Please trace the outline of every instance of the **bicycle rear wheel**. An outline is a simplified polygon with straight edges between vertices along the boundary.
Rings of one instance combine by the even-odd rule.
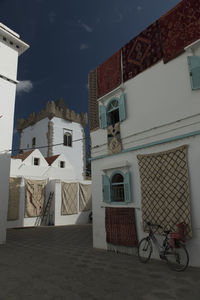
[[[139,260],[143,263],[147,263],[149,260],[151,256],[152,252],[152,246],[151,242],[148,238],[144,238],[139,242],[138,249],[138,254]]]
[[[182,243],[178,242],[177,247],[173,248],[172,246],[169,246],[169,248],[167,252],[165,254],[169,267],[174,270],[180,272],[180,271],[184,271],[188,266],[189,260],[189,256],[187,251],[185,247]]]

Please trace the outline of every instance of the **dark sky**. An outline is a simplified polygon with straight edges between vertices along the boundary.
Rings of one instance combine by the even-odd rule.
[[[48,100],[55,100],[61,97],[64,99],[68,107],[79,113],[88,111],[88,90],[87,86],[88,74],[91,70],[95,68],[140,32],[179,2],[181,0],[84,0],[0,0],[0,21],[18,33],[24,41],[30,45],[30,49],[20,56],[18,66],[18,80],[22,81],[18,87],[16,98],[15,115],[15,121],[14,128],[16,128],[16,119],[21,118],[26,118],[32,112],[37,112],[44,108],[45,104]],[[18,135],[14,129],[13,149],[18,147]]]

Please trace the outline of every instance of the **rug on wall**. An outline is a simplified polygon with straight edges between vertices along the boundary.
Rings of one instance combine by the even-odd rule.
[[[62,182],[61,187],[62,202],[61,205],[61,215],[68,215],[77,214],[78,212],[78,183],[70,183]]]
[[[186,39],[185,46],[186,46],[192,43],[196,40],[200,39],[200,0],[184,0],[183,12],[184,16],[185,30],[185,41]]]
[[[126,81],[134,77],[145,70],[150,67],[157,62],[162,58],[162,51],[158,21],[156,21],[148,27],[136,37],[128,43],[122,48],[123,66],[123,80]]]
[[[79,187],[79,211],[85,211],[92,210],[92,188],[91,184],[81,184],[80,182]]]
[[[7,220],[9,221],[18,220],[19,218],[19,208],[20,196],[20,192],[21,178],[18,178],[10,177],[9,184],[9,194],[8,205],[8,209]]]
[[[134,208],[118,208],[106,207],[105,216],[106,239],[106,240],[108,244],[111,244],[120,246],[133,247],[137,247],[138,244],[137,239],[136,227],[135,218],[135,212]]]
[[[90,130],[98,129],[99,127],[99,105],[97,99],[97,73],[96,69],[92,71],[91,71],[88,76],[88,83],[89,101],[89,108]]]
[[[36,217],[41,215],[43,211],[45,200],[45,194],[46,180],[30,180],[26,179],[25,182],[25,195],[26,199],[25,204],[25,211],[24,216],[27,217]]]
[[[200,38],[200,0],[183,0],[177,5],[159,19],[160,28],[161,36],[163,51],[163,57],[164,63],[166,63],[177,56],[183,52],[185,47]]]
[[[120,85],[122,80],[121,71],[121,50],[119,50],[99,66],[97,68],[97,89],[98,93],[97,94],[98,98],[99,98],[116,88]]]
[[[122,150],[122,146],[120,130],[120,122],[113,125],[108,126],[107,129],[108,148],[108,154],[112,154],[121,152]]]
[[[192,234],[190,210],[190,195],[189,180],[187,158],[187,146],[185,145],[180,147],[162,152],[137,156],[138,160],[141,185],[142,209],[142,215],[144,226],[145,231],[147,231],[147,227],[144,222],[144,221],[148,221],[159,224],[166,229],[173,229],[173,232],[177,230],[176,225],[181,222],[185,222],[187,224],[186,233],[186,238],[191,238]],[[162,230],[158,230],[157,233],[162,233]]]

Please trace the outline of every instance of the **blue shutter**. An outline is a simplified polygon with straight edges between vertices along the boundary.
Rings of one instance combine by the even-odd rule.
[[[189,67],[190,75],[191,86],[193,90],[200,89],[200,56],[188,56],[188,63]]]
[[[128,203],[132,202],[131,187],[131,175],[129,171],[127,171],[124,176],[124,190],[125,198],[125,202]]]
[[[102,175],[102,183],[103,197],[103,201],[107,203],[110,203],[111,202],[110,187],[110,180],[108,176],[104,175]]]
[[[126,119],[126,114],[125,99],[125,95],[124,93],[120,96],[119,101],[119,114],[120,122]]]
[[[100,128],[106,128],[107,126],[107,114],[106,107],[105,107],[101,105],[100,107],[99,105],[99,112],[100,124]]]

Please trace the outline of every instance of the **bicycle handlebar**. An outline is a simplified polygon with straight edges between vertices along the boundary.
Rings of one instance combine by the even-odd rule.
[[[149,222],[145,221],[146,224],[151,227],[157,227],[163,229],[163,227],[159,224],[154,224],[148,221]]]

